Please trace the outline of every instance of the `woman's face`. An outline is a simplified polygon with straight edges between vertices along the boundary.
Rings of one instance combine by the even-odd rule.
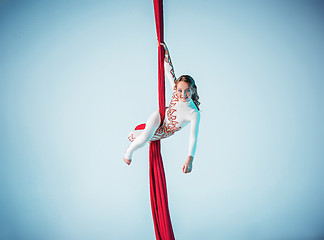
[[[192,90],[189,84],[183,81],[179,81],[181,82],[177,83],[176,89],[177,95],[182,102],[186,102],[190,101],[192,94]]]

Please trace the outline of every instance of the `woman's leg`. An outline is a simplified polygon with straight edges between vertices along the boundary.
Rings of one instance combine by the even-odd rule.
[[[149,117],[146,123],[145,129],[141,135],[137,136],[127,149],[124,157],[124,161],[128,164],[130,164],[132,157],[133,152],[138,149],[144,146],[154,135],[156,131],[160,125],[160,115],[158,110],[157,110]]]

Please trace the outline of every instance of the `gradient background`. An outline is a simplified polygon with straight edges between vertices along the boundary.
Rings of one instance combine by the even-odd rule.
[[[128,144],[127,135],[136,124],[143,123],[157,107],[157,57],[156,36],[152,2],[124,0],[114,1],[37,1],[1,0],[0,8],[0,240],[58,240],[155,239],[150,207],[148,177],[148,146],[135,152],[132,166],[125,165],[121,160]],[[162,148],[168,187],[170,210],[176,239],[260,240],[265,239],[323,239],[324,235],[324,138],[323,82],[324,66],[324,1],[221,1],[165,0],[165,38],[169,47],[177,76],[190,73],[196,80],[202,104],[201,126],[193,172],[187,176],[180,171],[187,156],[189,128],[162,142]]]

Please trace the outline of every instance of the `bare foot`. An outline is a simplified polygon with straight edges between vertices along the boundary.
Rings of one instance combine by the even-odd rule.
[[[130,165],[131,163],[131,159],[128,159],[124,157],[123,160],[126,164]]]

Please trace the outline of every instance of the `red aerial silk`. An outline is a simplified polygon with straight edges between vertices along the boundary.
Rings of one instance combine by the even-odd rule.
[[[156,238],[158,240],[175,240],[174,236],[169,211],[168,204],[166,183],[164,169],[160,149],[160,141],[151,141],[149,151],[150,190],[151,206]],[[159,44],[158,51],[158,82],[159,104],[159,109],[161,120],[161,124],[163,123],[165,115],[165,85],[164,62],[164,47]],[[157,34],[158,43],[164,42],[163,25],[163,0],[153,0],[154,5],[155,19]]]

